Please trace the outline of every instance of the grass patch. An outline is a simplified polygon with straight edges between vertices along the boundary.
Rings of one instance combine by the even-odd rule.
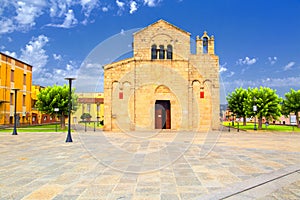
[[[49,124],[45,125],[36,125],[20,127],[17,127],[17,132],[55,132],[56,130],[56,124]],[[60,124],[57,124],[57,132],[64,132],[68,130],[67,125],[65,129],[60,129]],[[13,132],[13,127],[9,127],[11,128],[0,129],[0,132]]]
[[[264,130],[262,131],[270,131],[287,132],[300,132],[300,128],[296,127],[298,126],[281,125],[271,124],[268,126],[267,127],[264,123],[262,126],[262,129],[258,131]],[[242,130],[254,130],[254,123],[247,123],[244,127],[242,122],[239,123],[239,128]],[[228,127],[230,123],[231,128],[232,127],[232,123],[230,122],[223,122],[223,125],[227,127]],[[238,124],[236,121],[234,124],[234,128],[238,128]],[[256,124],[257,128],[258,130],[258,124]]]

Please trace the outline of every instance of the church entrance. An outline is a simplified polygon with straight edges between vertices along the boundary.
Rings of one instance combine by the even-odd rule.
[[[155,105],[155,129],[171,129],[171,116],[170,101],[168,100],[156,100]]]

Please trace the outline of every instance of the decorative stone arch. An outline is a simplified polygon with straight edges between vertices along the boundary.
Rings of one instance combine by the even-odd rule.
[[[169,88],[167,86],[163,85],[158,85],[155,90],[155,94],[158,93],[170,93],[171,92]]]
[[[208,79],[205,79],[202,84],[203,85],[203,89],[205,97],[205,105],[204,110],[205,110],[207,115],[212,119],[213,112],[213,108],[214,109],[212,105],[213,105],[213,99],[212,101],[213,93],[213,84],[212,80]],[[212,120],[208,121],[207,124],[209,124],[209,129],[211,129],[212,125]],[[217,112],[219,112],[218,110]]]
[[[161,33],[159,34],[157,34],[151,37],[150,40],[151,41],[150,45],[152,46],[154,44],[158,45],[157,46],[157,48],[160,44],[161,45],[167,46],[169,44],[173,46],[174,46],[174,44],[173,37],[167,34]],[[170,40],[169,41],[165,39],[164,40],[163,42],[161,41],[156,40],[155,38],[162,37],[160,36],[166,37]]]

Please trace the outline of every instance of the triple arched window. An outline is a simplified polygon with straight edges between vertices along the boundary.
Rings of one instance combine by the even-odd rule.
[[[164,45],[159,45],[159,46],[158,48],[156,44],[152,45],[151,50],[151,58],[152,60],[157,59],[172,59],[173,57],[173,49],[172,45],[167,45],[167,48],[165,49]]]

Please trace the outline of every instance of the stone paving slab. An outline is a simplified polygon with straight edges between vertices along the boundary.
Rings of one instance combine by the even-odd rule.
[[[65,143],[66,133],[20,133],[14,137],[9,133],[0,133],[0,199],[53,199],[57,200],[62,199],[167,199],[220,199],[224,198],[235,199],[295,199],[300,198],[299,192],[300,184],[300,133],[235,133],[219,132],[201,133],[166,131],[158,132],[109,133],[89,131],[73,133],[73,143]]]

